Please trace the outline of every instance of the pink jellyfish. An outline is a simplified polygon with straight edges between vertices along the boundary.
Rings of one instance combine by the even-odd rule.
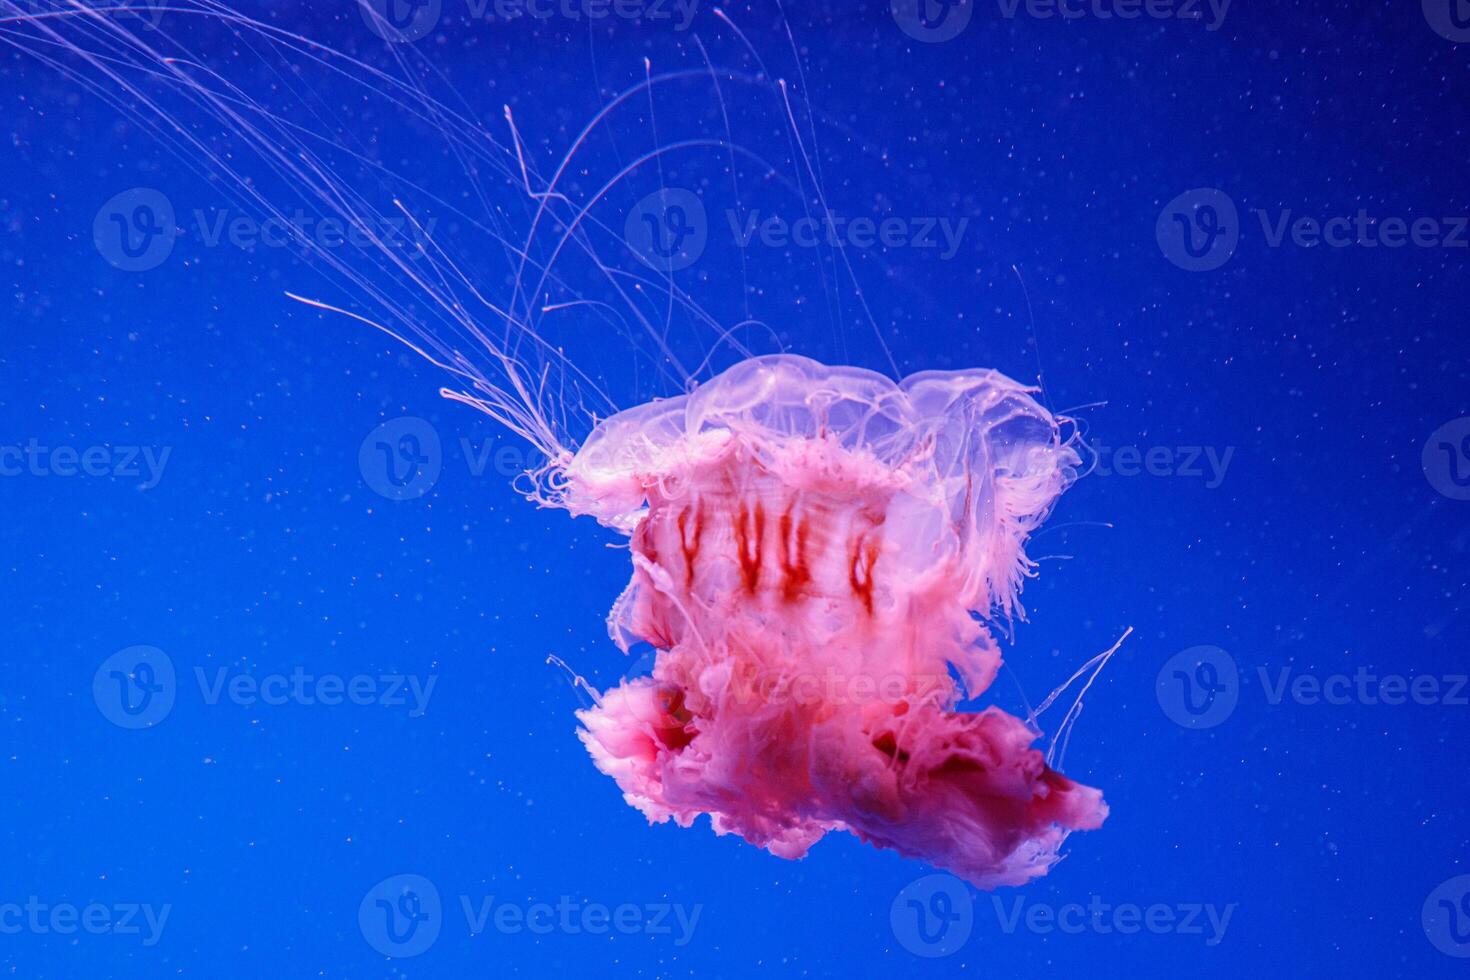
[[[1079,458],[1059,435],[1057,422],[1017,383],[993,371],[923,372],[896,383],[874,372],[777,354],[743,361],[686,396],[654,401],[604,419],[564,468],[561,503],[631,536],[633,576],[608,619],[614,641],[644,640],[659,650],[652,676],[620,683],[579,714],[584,742],[597,765],[652,822],[690,823],[707,813],[717,834],[734,833],[780,857],[799,858],[828,831],[839,830],[951,871],[982,887],[1019,884],[1048,870],[1069,831],[1098,828],[1108,812],[1099,792],[1053,771],[1035,746],[1036,730],[994,706],[975,714],[955,711],[958,700],[987,690],[1002,661],[993,636],[969,611],[1016,613],[1021,584],[1032,568],[1022,546],[1073,478]]]

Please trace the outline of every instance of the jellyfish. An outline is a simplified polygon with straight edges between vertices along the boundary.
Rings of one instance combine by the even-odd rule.
[[[675,176],[707,198],[728,184],[739,216],[741,195],[786,187],[806,212],[828,216],[808,104],[801,108],[722,8],[711,11],[757,70],[722,69],[701,41],[695,66],[645,75],[609,100],[551,166],[536,158],[508,105],[496,133],[480,123],[460,93],[432,94],[441,69],[405,40],[363,60],[268,20],[256,20],[215,0],[175,0],[152,28],[67,0],[40,13],[0,0],[0,40],[80,83],[201,170],[242,208],[281,221],[303,206],[327,214],[358,234],[343,248],[307,237],[296,243],[344,299],[288,291],[294,301],[377,328],[450,374],[443,395],[487,414],[540,452],[522,487],[530,500],[594,520],[627,540],[632,572],[607,621],[614,645],[655,649],[653,672],[598,690],[578,678],[591,703],[568,719],[596,765],[648,820],[689,826],[706,814],[716,834],[733,834],[782,858],[798,859],[831,830],[948,870],[981,887],[1021,884],[1053,867],[1070,832],[1098,828],[1108,813],[1100,793],[1058,772],[1079,699],[1044,753],[1037,718],[1068,684],[1024,717],[970,704],[991,690],[1002,662],[995,626],[1022,617],[1021,586],[1036,570],[1024,547],[1078,473],[1077,439],[1031,389],[991,369],[925,371],[902,378],[873,324],[889,374],[795,353],[773,328],[763,351],[750,301],[751,254],[740,253],[737,312],[717,317],[690,290],[713,291],[717,277],[681,280],[675,262],[617,263],[629,251],[616,199],[640,178],[658,202]],[[701,86],[719,129],[674,134],[666,117],[652,150],[629,155],[612,139],[610,177],[587,159],[600,132],[619,111],[657,117],[656,93]],[[441,189],[437,171],[397,170],[354,131],[353,98],[408,119],[467,180],[463,194]],[[635,399],[612,391],[626,380],[603,366],[609,336],[636,353],[667,390]],[[758,92],[775,114],[742,127],[789,151],[785,166],[771,163],[737,137],[736,90]],[[240,59],[208,60],[184,43],[191,30],[225,37]],[[484,247],[453,249],[421,216],[437,209]],[[840,249],[819,263],[822,282],[853,269]],[[687,157],[704,152],[722,171],[700,181]],[[406,223],[417,246],[407,252],[381,230]],[[515,197],[503,206],[492,185]]]
[[[717,834],[733,833],[783,858],[800,858],[828,831],[847,830],[867,842],[945,868],[981,887],[1019,884],[1051,867],[1068,832],[1098,828],[1108,812],[1100,793],[1049,768],[1028,723],[993,706],[977,713],[955,710],[963,696],[978,696],[993,684],[1002,659],[995,639],[973,610],[1014,613],[1029,564],[1023,545],[1073,478],[1079,457],[1059,436],[1057,421],[1021,385],[991,370],[922,372],[896,383],[870,370],[828,366],[796,355],[771,355],[740,362],[686,396],[653,401],[603,420],[559,475],[562,504],[630,537],[633,572],[609,619],[609,631],[620,648],[640,640],[658,649],[653,675],[622,682],[578,714],[581,738],[596,764],[651,821],[688,825],[707,813]]]

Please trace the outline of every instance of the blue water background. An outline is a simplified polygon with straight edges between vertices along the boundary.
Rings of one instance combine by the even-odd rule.
[[[1113,813],[1101,831],[1073,836],[1062,864],[1026,889],[960,893],[973,921],[958,950],[937,957],[895,897],[934,870],[835,833],[794,864],[708,830],[648,825],[586,758],[571,713],[585,702],[548,654],[607,687],[635,666],[608,641],[602,620],[628,575],[627,554],[603,528],[527,504],[494,469],[474,474],[460,443],[516,445],[488,419],[438,397],[444,374],[381,335],[285,298],[328,288],[293,249],[210,247],[186,234],[157,269],[115,269],[92,242],[98,208],[130,187],[158,188],[182,215],[235,209],[228,191],[48,68],[6,51],[0,64],[1,444],[168,447],[163,477],[0,477],[0,902],[170,906],[162,938],[31,929],[0,935],[0,961],[14,977],[945,976],[1463,977],[1466,963],[1439,950],[1420,919],[1431,891],[1470,869],[1466,705],[1272,702],[1261,675],[1464,675],[1470,638],[1465,612],[1470,503],[1437,491],[1420,458],[1431,432],[1470,413],[1465,247],[1271,246],[1254,212],[1442,219],[1470,213],[1470,48],[1433,32],[1418,5],[1240,4],[1216,31],[1197,21],[1007,18],[987,4],[955,40],[918,42],[879,3],[791,5],[801,73],[774,5],[728,7],[804,115],[811,104],[828,205],[839,212],[970,219],[960,253],[874,248],[853,256],[857,279],[899,371],[983,365],[1034,382],[1106,446],[1230,452],[1223,475],[1094,473],[1070,491],[1031,552],[1043,559],[1006,661],[1033,702],[1133,626],[1134,632],[1090,691],[1067,753],[1067,773],[1104,791]],[[508,101],[544,166],[609,98],[653,70],[700,64],[694,34],[753,72],[727,27],[702,8],[688,33],[655,23],[469,25],[453,13],[423,42],[477,116],[501,136]],[[750,272],[753,304],[790,350],[892,370],[849,289],[837,305],[810,257],[765,254]],[[233,673],[435,677],[425,713],[394,706],[207,703],[194,678]],[[559,902],[676,905],[699,914],[692,935],[487,928],[474,935],[460,904]],[[93,673],[114,652],[139,644],[162,649],[178,671],[177,702],[156,729],[124,731],[98,711]],[[426,419],[443,441],[443,473],[424,497],[392,502],[365,483],[358,449],[375,426],[404,415]],[[1219,188],[1239,207],[1241,242],[1221,269],[1193,273],[1170,261],[1155,232],[1165,204],[1192,188]],[[443,902],[438,939],[418,957],[386,959],[359,926],[359,903],[379,881],[406,872],[432,881]],[[1172,721],[1155,684],[1169,658],[1198,644],[1221,647],[1239,669],[1238,704],[1221,724],[1198,731]],[[1232,910],[1223,933],[1003,927],[1016,902],[1055,908],[1103,903]],[[627,392],[672,393],[611,331],[582,337],[578,356]],[[386,57],[353,6],[276,17],[368,59]],[[422,132],[383,106],[362,108],[360,129],[386,161],[412,167],[427,154]],[[690,271],[682,284],[728,323],[740,317],[740,272],[722,260]],[[756,145],[784,143],[772,103],[730,92],[731,109]],[[660,124],[717,127],[709,99],[667,97],[657,107]],[[622,118],[601,169],[653,145],[646,118]],[[232,57],[229,39],[204,32],[200,59]],[[454,161],[423,161],[433,181],[453,180]],[[1019,704],[1010,676],[995,696]]]

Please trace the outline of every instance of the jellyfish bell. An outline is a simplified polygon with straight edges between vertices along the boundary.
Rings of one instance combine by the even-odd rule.
[[[946,868],[981,887],[1021,883],[1051,867],[1068,832],[1098,827],[1108,812],[1098,791],[1073,782],[1049,768],[1030,725],[996,707],[964,713],[958,703],[990,688],[1002,660],[996,640],[972,611],[1018,615],[1020,585],[1032,569],[1023,545],[1073,478],[1080,459],[1027,388],[993,371],[923,372],[896,383],[870,370],[828,366],[792,354],[745,360],[685,396],[650,402],[601,421],[564,469],[562,505],[630,536],[633,575],[608,621],[619,646],[642,640],[659,649],[652,676],[623,682],[579,714],[581,737],[597,765],[651,821],[688,824],[707,813],[717,834],[733,833],[782,857],[798,858],[830,830],[848,830],[867,842]]]

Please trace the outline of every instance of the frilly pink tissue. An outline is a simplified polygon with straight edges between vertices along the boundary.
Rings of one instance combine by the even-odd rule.
[[[604,420],[565,469],[565,505],[631,535],[634,574],[608,620],[619,646],[642,639],[658,649],[653,675],[622,683],[578,715],[593,761],[651,821],[688,825],[707,813],[717,834],[733,833],[784,858],[799,858],[828,831],[838,830],[953,872],[980,887],[1019,883],[1048,871],[1069,831],[1098,828],[1108,812],[1100,793],[1048,768],[1029,725],[993,706],[977,713],[955,711],[958,700],[985,692],[1001,665],[997,643],[971,612],[1019,615],[1019,587],[1031,568],[1022,546],[1074,477],[1078,457],[1026,388],[993,371],[925,372],[896,383],[871,372],[782,355],[744,361],[686,396],[649,403]]]

